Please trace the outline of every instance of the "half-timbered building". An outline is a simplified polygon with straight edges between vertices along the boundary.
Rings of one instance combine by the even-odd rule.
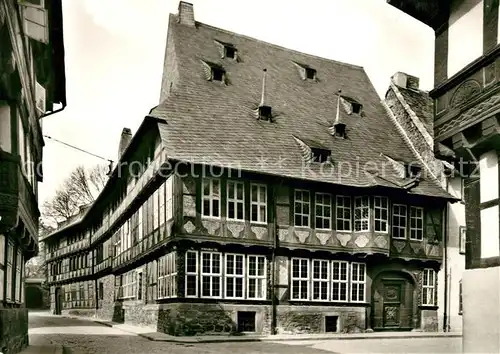
[[[390,111],[381,101],[362,67],[308,55],[194,21],[193,5],[181,1],[178,14],[170,16],[160,102],[149,113],[133,137],[125,129],[120,144],[120,160],[97,200],[64,226],[45,238],[53,312],[96,316],[115,321],[153,326],[159,331],[177,335],[230,332],[283,333],[437,329],[437,276],[442,262],[445,207],[454,197],[444,190],[439,179],[409,145]]]

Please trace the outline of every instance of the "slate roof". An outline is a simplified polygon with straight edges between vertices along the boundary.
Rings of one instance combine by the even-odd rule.
[[[433,102],[428,93],[424,91],[420,90],[409,89],[398,86],[398,89],[406,102],[421,121],[430,135],[434,137],[433,124],[434,120],[433,107]]]
[[[197,22],[195,28],[178,23],[176,15],[170,15],[169,30],[173,46],[167,47],[167,51],[176,51],[173,55],[166,55],[167,61],[175,57],[178,80],[169,96],[151,111],[150,115],[164,121],[157,124],[169,158],[194,163],[238,168],[259,173],[359,187],[381,186],[399,188],[410,181],[400,179],[383,154],[389,155],[394,159],[407,162],[417,161],[386,113],[370,80],[362,67],[322,58],[295,51]],[[333,169],[323,167],[318,163],[304,167],[303,155],[293,136],[332,150]],[[363,114],[348,114],[341,108],[341,121],[346,124],[346,139],[334,137],[328,132],[336,117],[338,89],[342,94],[363,104]],[[257,120],[254,111],[258,106],[261,98],[263,69],[267,69],[266,104],[271,106],[275,117],[273,123]],[[408,193],[446,198],[453,198],[433,180],[425,178]],[[227,73],[228,85],[206,80],[202,61],[215,63],[223,66]],[[221,58],[220,49],[215,41],[232,44],[238,52],[238,61]],[[294,62],[306,65],[316,70],[316,80],[304,80]],[[356,165],[363,167],[367,163],[372,164],[369,173],[356,172]],[[352,174],[346,173],[347,163],[352,167]]]

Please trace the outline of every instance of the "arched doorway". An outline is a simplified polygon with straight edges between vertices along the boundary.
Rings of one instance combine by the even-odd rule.
[[[388,271],[378,274],[374,280],[372,288],[372,328],[375,330],[411,330],[415,328],[417,311],[416,284],[412,276],[407,273],[399,271]]]
[[[63,301],[62,295],[62,291],[60,287],[56,287],[55,292],[55,313],[56,315],[60,315],[62,311],[62,299]]]

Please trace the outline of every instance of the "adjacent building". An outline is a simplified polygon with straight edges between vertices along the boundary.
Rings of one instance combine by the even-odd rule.
[[[438,330],[438,275],[442,267],[447,203],[457,199],[443,188],[444,163],[433,156],[432,165],[425,156],[427,146],[419,150],[411,146],[413,137],[404,132],[406,125],[423,125],[426,136],[430,134],[423,117],[412,118],[399,111],[391,94],[382,103],[362,67],[304,54],[195,21],[193,6],[181,1],[178,15],[170,15],[160,102],[149,113],[134,136],[124,128],[117,165],[97,200],[58,230],[45,237],[52,308],[55,314],[67,313],[94,316],[120,322],[146,325],[174,335],[245,332],[272,333],[351,332],[389,330]],[[405,75],[409,84],[416,85],[415,78]]]
[[[464,178],[464,195],[466,218],[466,269],[462,278],[463,330],[463,352],[500,352],[500,270],[498,152],[500,146],[498,116],[500,108],[499,59],[499,2],[491,0],[449,1],[429,2],[406,0],[390,0],[389,3],[434,29],[435,33],[435,87],[429,94],[434,103],[434,139],[441,152],[452,151],[456,157],[454,164],[459,175]]]
[[[43,139],[39,120],[46,115],[62,110],[66,104],[63,35],[61,0],[0,0],[0,216],[0,353],[16,353],[28,344],[27,325],[27,313],[24,303],[24,263],[38,253],[38,183],[43,180],[42,158]]]

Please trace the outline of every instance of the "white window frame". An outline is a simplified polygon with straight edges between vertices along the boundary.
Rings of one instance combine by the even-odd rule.
[[[164,182],[165,188],[165,218],[167,222],[173,218],[173,188],[174,178],[175,177],[171,176]],[[220,209],[219,212],[220,214]]]
[[[153,199],[152,207],[153,219],[152,217],[153,222],[152,231],[158,230],[159,226],[160,217],[159,212],[159,191],[157,188],[150,197]]]
[[[311,287],[310,291],[311,295],[311,301],[330,301],[330,262],[327,260],[313,259],[311,262]],[[318,284],[319,293],[319,297],[316,299],[314,292],[315,284]],[[322,288],[326,286],[326,298],[321,298],[322,294]],[[315,265],[319,265],[318,269],[319,271],[317,275],[319,276],[315,276]],[[326,274],[323,273],[322,265],[326,265]]]
[[[332,195],[328,193],[315,193],[315,229],[320,230],[332,230]],[[328,227],[317,227],[318,219],[321,220],[321,224],[324,226],[326,220],[330,226]],[[317,211],[319,206],[321,209],[321,215],[318,215]],[[326,208],[330,209],[328,215],[326,215],[325,210]],[[325,198],[329,198],[329,203],[324,202]]]
[[[415,241],[423,241],[424,237],[424,210],[422,207],[410,206],[409,221],[409,236],[410,240]],[[417,226],[415,227],[412,226],[412,221],[414,221]],[[414,237],[414,233],[415,235],[419,234],[420,232],[420,238],[418,237]],[[417,216],[413,216],[413,215],[414,210],[417,214]],[[421,226],[419,229],[418,224],[419,220],[421,224]]]
[[[251,201],[250,212],[250,218],[252,223],[267,224],[267,185],[255,183],[251,183],[250,188],[250,197]],[[257,209],[257,220],[253,220],[253,209],[255,206]],[[253,191],[254,187],[257,188],[257,200],[253,200]],[[264,189],[264,196],[265,200],[261,200],[261,189]],[[261,212],[261,208],[264,208],[264,220],[262,220],[260,210]]]
[[[224,266],[223,254],[220,252],[214,252],[202,251],[200,254],[200,273],[201,277],[200,281],[201,285],[200,294],[202,298],[215,298],[219,299],[223,297],[223,281],[222,270]],[[204,272],[203,267],[203,255],[209,255],[210,263],[210,272]],[[210,295],[204,295],[204,283],[203,281],[204,277],[208,277],[210,280]],[[213,295],[213,279],[219,278],[219,295]],[[219,256],[219,273],[213,271],[214,257]]]
[[[379,196],[374,196],[374,231],[381,233],[389,233],[389,201],[387,197]],[[381,226],[385,222],[385,229],[377,230],[377,222],[379,222]],[[386,214],[386,219],[383,218],[384,211]],[[385,201],[385,207],[383,206]],[[377,213],[379,214],[377,217]]]
[[[12,297],[13,275],[13,270],[14,256],[13,258],[14,250],[14,246],[11,242],[7,242],[7,256],[5,269],[6,275],[6,294],[5,299],[8,303],[9,302],[13,301]]]
[[[392,226],[392,238],[395,239],[406,239],[407,237],[407,226],[408,220],[407,216],[408,210],[407,205],[401,204],[395,204],[393,205]],[[404,230],[404,237],[396,237],[394,231],[394,229]],[[396,214],[396,209],[398,208],[403,208],[404,210],[404,214],[399,214],[401,213]],[[396,225],[395,218],[398,218],[398,220],[404,219],[404,225],[402,225],[398,222]]]
[[[245,259],[245,254],[226,253],[224,256],[224,299],[245,299],[245,287],[246,283],[245,278],[246,274]],[[229,277],[233,279],[232,290],[233,292],[233,296],[228,296],[228,281]],[[241,274],[237,274],[236,259],[241,257],[241,262],[242,266],[241,270]],[[241,279],[241,296],[236,296],[237,287],[236,282],[237,279]],[[232,273],[229,272],[228,265],[230,257],[233,259],[233,266]]]
[[[226,186],[227,187],[226,192],[227,199],[226,202],[226,209],[227,207],[226,215],[227,219],[233,221],[245,221],[245,187],[243,182],[236,181],[232,180],[228,180]],[[233,212],[234,210],[234,217],[229,217],[229,207],[230,203],[234,205]],[[238,206],[241,206],[242,210],[242,217],[238,219]],[[233,192],[234,194],[231,198],[229,195],[230,185],[233,185]],[[240,200],[238,197],[238,189],[241,188],[242,192],[242,197]]]
[[[302,189],[294,189],[294,208],[293,206],[294,213],[294,226],[298,227],[302,227],[309,228],[311,223],[311,195],[310,191]],[[297,225],[296,217],[300,215],[301,225]],[[300,203],[300,212],[296,212],[296,205]],[[308,213],[304,213],[304,211],[306,204],[309,211]],[[307,224],[303,224],[304,218],[307,218]],[[307,201],[303,200],[302,196],[307,196]]]
[[[199,293],[199,271],[200,267],[199,262],[199,255],[198,251],[192,251],[190,250],[186,252],[185,261],[185,297],[188,298],[197,298]],[[193,295],[188,295],[187,292],[188,277],[194,277],[195,279],[195,294]],[[188,254],[194,254],[195,256],[195,270],[194,272],[190,271],[188,271]]]
[[[177,256],[175,251],[167,254],[161,257],[157,261],[157,299],[177,298]]]
[[[121,280],[122,280],[120,288],[121,287],[122,288],[121,295],[120,299],[124,299],[125,300],[130,299],[134,299],[137,295],[136,286],[137,288],[137,279],[136,272],[137,271],[133,270],[128,272],[121,275]]]
[[[350,290],[349,286],[350,280],[350,265],[348,261],[333,260],[331,263],[331,301],[338,302],[349,302],[349,296]],[[334,284],[339,284],[339,298],[334,298]],[[338,271],[339,276],[338,278],[334,278],[335,273],[334,268],[338,264],[339,273]],[[345,269],[346,271],[345,275],[345,279],[342,278],[342,265],[345,265]],[[345,291],[342,291],[342,284],[345,284]],[[341,298],[343,294],[344,299]]]
[[[310,298],[310,282],[311,284],[310,260],[306,258],[291,258],[291,273],[290,279],[291,283],[290,292],[290,296],[291,300],[302,301],[308,301]],[[296,278],[293,273],[294,262],[298,262],[299,266],[299,274]],[[294,293],[293,288],[294,282],[298,282],[298,297],[294,297]],[[303,283],[304,281],[306,285],[306,296],[305,298],[301,296]],[[301,274],[303,269],[304,263],[308,271],[306,271],[307,275],[305,278]]]
[[[354,232],[366,232],[370,231],[370,200],[369,196],[356,196],[354,203]],[[359,224],[359,230],[356,228]],[[363,214],[366,213],[366,216]],[[359,218],[358,214],[359,211]]]
[[[366,264],[358,262],[351,262],[350,267],[350,294],[350,298],[351,302],[358,303],[366,303]],[[354,288],[358,288],[359,286],[363,286],[363,298],[361,301],[359,298],[355,299],[353,293]],[[358,270],[356,273],[353,266],[358,265]],[[359,279],[355,280],[354,281],[354,277],[355,273]],[[356,290],[356,297],[359,296],[359,292]],[[363,276],[363,280],[359,280],[361,274]],[[363,271],[361,272],[359,271],[362,266]]]
[[[202,181],[201,191],[202,199],[202,207],[201,205],[202,213],[202,218],[209,218],[220,219],[221,215],[221,183],[220,179],[204,178]],[[218,215],[216,216],[213,215],[213,205],[214,201],[218,203]],[[217,182],[219,187],[218,195],[214,195],[214,182]],[[209,183],[209,195],[205,195],[205,183]],[[209,202],[209,207],[208,214],[205,214],[206,210],[205,209],[205,202],[207,199]]]
[[[21,301],[21,294],[22,276],[22,272],[21,274],[22,268],[22,254],[20,248],[18,247],[17,251],[16,260],[16,264],[15,271],[16,269],[15,275],[16,273],[15,282],[15,299],[14,299],[16,303],[20,303]]]
[[[353,218],[352,203],[352,196],[338,195],[336,197],[336,216],[335,220],[336,224],[335,227],[337,231],[344,232],[352,232],[352,226],[353,228],[352,222]],[[338,221],[342,221],[342,226],[347,221],[349,225],[349,229],[339,229]],[[344,218],[344,214],[345,210],[349,210],[349,219]],[[345,201],[349,201],[349,206],[345,206]],[[339,212],[342,211],[341,216],[339,218]]]
[[[246,260],[247,258],[247,267],[246,269],[247,283],[246,287],[247,291],[247,299],[258,300],[265,300],[267,297],[267,260],[265,256],[259,255],[247,255]],[[250,272],[250,261],[251,257],[255,259],[255,274],[251,275]],[[250,295],[250,281],[255,281],[255,294],[256,296],[252,297]],[[260,258],[264,260],[263,265],[263,275],[259,275],[259,262]],[[258,286],[259,282],[262,288],[262,296],[257,296],[258,290]]]
[[[423,270],[422,277],[423,277],[422,282],[422,305],[427,306],[435,306],[435,295],[436,277],[436,273],[433,269],[427,268]]]

